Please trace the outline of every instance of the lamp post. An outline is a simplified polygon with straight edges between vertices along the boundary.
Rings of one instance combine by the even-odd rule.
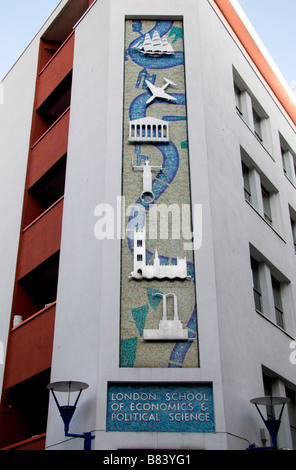
[[[63,421],[64,425],[65,436],[67,437],[84,438],[84,450],[91,450],[91,440],[95,438],[88,432],[81,434],[77,434],[69,433],[69,426],[72,418],[76,409],[77,404],[81,394],[83,390],[87,389],[89,387],[86,383],[74,381],[64,381],[60,382],[55,382],[47,385],[47,388],[51,391]],[[68,394],[68,400],[66,405],[60,405],[55,392],[62,392]],[[73,405],[70,405],[70,394],[73,392],[78,392],[78,395]]]
[[[270,434],[272,442],[272,446],[268,447],[257,447],[254,445],[250,445],[249,448],[251,450],[275,450],[278,448],[277,443],[277,437],[281,422],[281,419],[285,404],[290,402],[290,399],[286,397],[270,396],[263,396],[265,397],[260,397],[250,400],[251,403],[254,404]],[[271,410],[271,418],[265,419],[259,408],[259,405],[269,406]],[[281,410],[277,419],[274,412],[274,407],[281,405]]]

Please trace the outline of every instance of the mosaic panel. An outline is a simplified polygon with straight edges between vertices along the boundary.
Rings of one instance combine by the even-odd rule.
[[[186,101],[184,48],[183,43],[183,21],[126,20],[125,52],[123,154],[122,183],[123,208],[126,231],[122,241],[121,258],[121,329],[120,366],[131,368],[199,368],[196,293],[194,274],[194,251],[185,249],[184,227],[192,228]],[[166,215],[154,219],[160,207],[168,210],[167,217],[168,237],[160,231]],[[156,232],[151,229],[154,220],[158,220]],[[167,309],[167,316],[164,320],[164,302]],[[160,327],[164,333],[157,336]],[[179,237],[176,236],[179,221]]]

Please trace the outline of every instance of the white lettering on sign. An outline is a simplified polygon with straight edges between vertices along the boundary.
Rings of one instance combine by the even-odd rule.
[[[169,421],[198,421],[202,422],[206,421],[210,421],[210,418],[209,413],[182,413],[184,414],[178,413],[174,415],[171,412],[169,415]]]
[[[122,401],[130,400],[137,401],[139,400],[144,401],[152,401],[152,400],[156,401],[157,397],[155,393],[154,394],[142,393],[115,393],[117,394],[112,393],[111,396],[111,400]]]
[[[191,393],[167,392],[162,397],[162,401],[157,395],[157,393],[126,393],[121,392],[117,393],[111,393],[111,402],[110,407],[112,411],[111,416],[111,421],[120,422],[140,422],[161,421],[162,413],[166,413],[165,418],[170,422],[211,422],[211,417],[209,411],[209,407],[207,403],[209,399],[206,393]]]
[[[160,421],[159,415],[156,413],[157,414],[150,413],[152,414],[144,413],[121,413],[115,414],[114,412],[111,417],[112,421],[116,420],[120,422],[124,421],[128,422],[137,421]]]
[[[191,393],[182,394],[180,393],[166,393],[166,398],[168,401],[173,400],[178,401],[182,400],[193,401],[195,400],[200,401],[205,400],[203,401],[208,401],[208,399],[205,393],[204,394],[200,393],[195,394]]]

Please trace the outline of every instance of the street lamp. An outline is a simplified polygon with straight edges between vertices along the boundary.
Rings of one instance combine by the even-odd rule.
[[[250,445],[249,448],[251,450],[261,449],[268,450],[277,450],[277,437],[279,429],[281,423],[281,419],[285,404],[290,402],[290,399],[286,397],[270,396],[265,396],[252,399],[250,402],[255,405],[262,419],[270,434],[273,446],[267,447],[255,447],[255,445]],[[271,410],[271,418],[265,419],[259,408],[259,405],[269,406]],[[281,409],[277,420],[274,411],[274,406],[278,406],[281,405]]]
[[[77,434],[69,433],[69,425],[76,409],[77,404],[81,394],[83,390],[87,389],[89,387],[86,383],[74,381],[64,381],[60,382],[56,382],[48,384],[47,388],[51,391],[64,423],[65,437],[69,437],[84,438],[84,450],[91,450],[91,440],[94,438],[89,431],[83,434]],[[62,392],[68,394],[68,400],[66,405],[60,405],[55,392]],[[70,394],[73,392],[79,392],[74,404],[75,405],[70,405]]]

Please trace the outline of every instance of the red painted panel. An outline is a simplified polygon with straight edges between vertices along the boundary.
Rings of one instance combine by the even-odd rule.
[[[46,434],[42,434],[42,435],[37,436],[27,440],[20,442],[17,443],[1,449],[0,450],[41,450],[39,451],[45,450]]]
[[[55,303],[50,307],[41,312],[11,331],[9,339],[5,372],[4,385],[5,390],[47,369],[51,367],[52,350],[53,342],[55,314],[56,306]]]
[[[68,139],[70,112],[70,107],[57,121],[32,147],[29,158],[27,178],[27,188],[29,188],[50,168],[67,152]]]
[[[38,108],[68,74],[72,69],[73,65],[74,43],[74,31],[66,40],[57,52],[39,74],[36,90],[35,103],[35,109],[39,109]]]
[[[41,71],[52,58],[53,56],[61,46],[63,42],[54,42],[48,41],[41,39],[40,43],[39,56],[38,69],[38,73]]]
[[[25,231],[21,234],[16,280],[19,280],[60,249],[61,233],[63,209],[63,198],[56,205],[52,206],[50,210],[46,211],[43,216],[42,216]]]

